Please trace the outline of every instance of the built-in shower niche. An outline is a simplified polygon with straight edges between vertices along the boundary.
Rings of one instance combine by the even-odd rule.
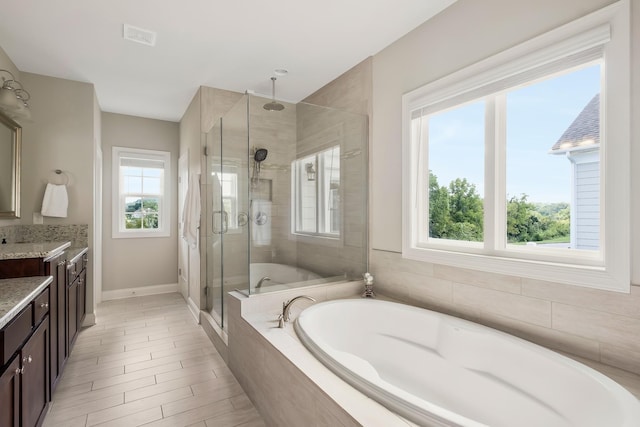
[[[367,268],[367,153],[368,125],[367,116],[304,103],[293,104],[278,101],[285,107],[279,111],[270,111],[263,108],[271,99],[246,94],[207,134],[207,182],[203,210],[207,224],[206,259],[207,308],[224,328],[226,293],[234,289],[250,295],[347,279],[359,279]]]

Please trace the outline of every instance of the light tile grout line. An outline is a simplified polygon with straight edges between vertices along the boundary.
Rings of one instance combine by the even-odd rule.
[[[236,410],[231,399],[240,396],[248,399],[199,325],[195,324],[186,304],[179,294],[165,294],[108,302],[100,305],[97,311],[99,323],[93,334],[91,328],[81,331],[76,343],[77,354],[72,353],[44,422],[44,427],[54,427],[68,423],[87,426],[96,422],[98,417],[111,425],[117,425],[117,419],[127,417],[126,423],[136,420],[147,423],[154,408],[159,408],[162,419],[152,421],[149,425],[179,422],[188,418],[191,425],[216,419],[206,409],[212,401],[227,402],[232,410],[228,425],[216,424],[217,427],[231,427],[237,424],[231,421],[237,411],[238,420],[246,416],[247,408]],[[136,398],[127,402],[127,393],[134,391]],[[194,390],[196,384],[204,384],[197,396]],[[189,386],[190,396],[184,396],[184,386]],[[148,343],[150,350],[135,347]],[[203,389],[211,398],[202,397]],[[258,425],[264,425],[252,406],[258,418]],[[164,406],[171,409],[169,417]],[[127,371],[136,367],[143,369]],[[183,369],[186,375],[179,375]],[[144,380],[153,377],[152,382]],[[219,377],[222,383],[215,383]],[[159,398],[163,403],[157,405]]]

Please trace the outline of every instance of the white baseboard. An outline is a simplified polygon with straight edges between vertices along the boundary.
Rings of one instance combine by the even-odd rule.
[[[96,324],[96,318],[95,313],[87,313],[83,322],[82,325],[84,327],[92,326]]]
[[[188,299],[187,297],[187,304],[189,308],[197,323],[200,324],[200,309],[194,301],[189,297]]]
[[[102,293],[102,301],[112,300],[140,296],[144,296],[178,292],[178,286],[177,282],[172,284],[155,285],[140,287],[123,289],[104,291]]]

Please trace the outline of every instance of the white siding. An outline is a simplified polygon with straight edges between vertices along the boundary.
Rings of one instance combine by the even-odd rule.
[[[582,249],[599,250],[600,222],[600,177],[599,162],[576,163],[575,168],[575,180],[576,202],[572,214],[572,221],[575,221],[575,239],[571,239],[575,242],[575,249]]]

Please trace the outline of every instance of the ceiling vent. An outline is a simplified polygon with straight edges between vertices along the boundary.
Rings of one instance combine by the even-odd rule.
[[[124,24],[123,31],[123,39],[150,46],[155,46],[157,33],[152,31],[147,30],[126,24]]]

